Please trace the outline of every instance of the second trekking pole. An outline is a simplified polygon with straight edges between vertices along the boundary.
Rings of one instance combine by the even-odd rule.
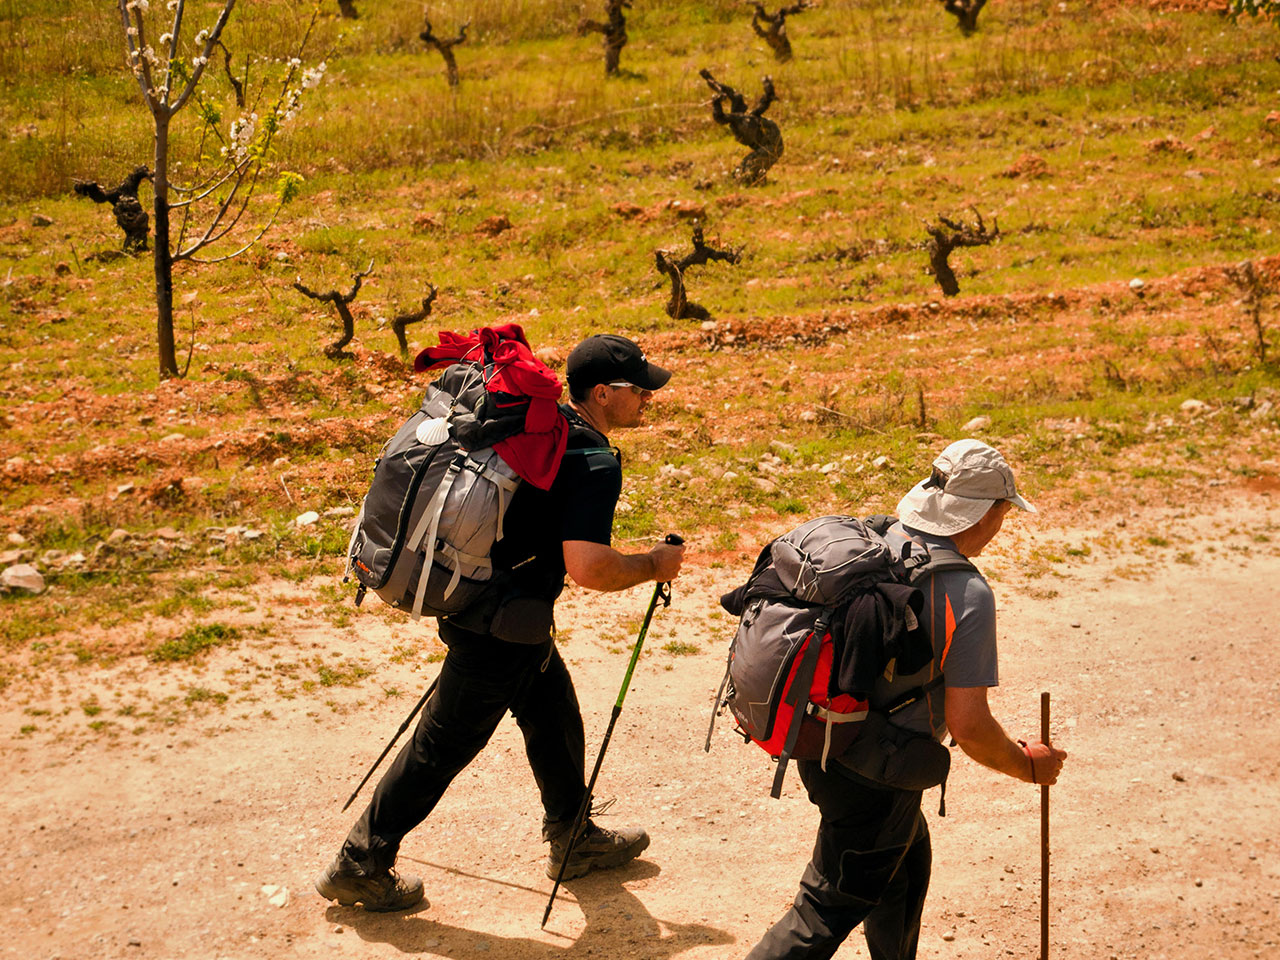
[[[572,825],[566,850],[540,925],[545,927],[561,884],[575,844],[591,803],[592,793],[617,720],[621,712],[623,703],[653,614],[660,598],[665,606],[669,606],[671,597],[670,582],[658,582],[656,586],[644,618],[617,698],[581,804]],[[663,541],[669,544],[680,545],[684,540],[677,534],[668,534]]]

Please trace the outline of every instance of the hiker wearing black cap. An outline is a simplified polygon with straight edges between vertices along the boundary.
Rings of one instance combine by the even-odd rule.
[[[428,816],[454,777],[479,753],[508,709],[520,728],[544,809],[543,838],[551,844],[545,872],[554,879],[564,862],[571,826],[585,794],[583,722],[572,681],[551,635],[550,610],[569,576],[582,587],[603,591],[620,590],[649,581],[670,582],[680,571],[684,546],[662,543],[641,554],[625,554],[610,546],[613,515],[622,485],[621,460],[607,438],[612,429],[639,425],[654,392],[666,384],[671,373],[649,362],[636,343],[617,335],[595,335],[576,346],[565,363],[571,401],[560,408],[570,424],[566,453],[548,491],[523,483],[515,493],[504,520],[504,536],[493,547],[494,567],[506,571],[500,606],[506,617],[454,616],[440,620],[439,632],[448,649],[435,689],[427,701],[413,735],[379,783],[367,808],[350,832],[338,856],[315,883],[319,893],[327,899],[376,911],[405,910],[424,899],[421,879],[397,874],[393,868],[402,838]],[[640,827],[602,828],[587,817],[564,867],[565,879],[628,862],[649,846],[648,834]]]
[[[862,924],[871,960],[908,960],[915,957],[931,866],[929,831],[920,807],[921,791],[886,782],[886,765],[858,738],[848,752],[823,768],[818,761],[800,761],[797,766],[810,798],[822,813],[816,843],[793,906],[749,953],[747,960],[830,958],[857,925]],[[929,624],[935,659],[918,674],[880,679],[870,699],[873,709],[913,691],[925,694],[891,717],[899,737],[917,736],[945,754],[939,743],[948,731],[966,754],[984,765],[1021,781],[1048,785],[1056,781],[1067,753],[1046,743],[1011,740],[989,711],[987,690],[998,683],[995,602],[990,586],[977,570],[950,567],[917,581],[925,602],[921,621]],[[999,451],[977,440],[966,439],[951,444],[934,460],[932,474],[904,496],[885,538],[899,555],[906,544],[951,551],[972,561],[993,540],[1013,506],[1033,513],[1035,508],[1017,493],[1013,473]]]

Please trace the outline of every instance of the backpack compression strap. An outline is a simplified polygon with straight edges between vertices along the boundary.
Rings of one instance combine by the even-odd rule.
[[[806,707],[821,648],[821,640],[829,626],[830,611],[825,611],[815,623],[807,643],[806,649],[796,674],[788,690],[784,701],[793,706],[793,712],[783,751],[779,757],[770,795],[775,799],[780,798],[781,788],[787,766],[795,749],[803,721],[807,713]]]

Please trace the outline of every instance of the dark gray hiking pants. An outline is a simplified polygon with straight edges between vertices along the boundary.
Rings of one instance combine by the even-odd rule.
[[[483,748],[509,709],[524,736],[526,753],[541,796],[545,816],[552,820],[573,819],[584,797],[584,730],[579,706],[569,673],[553,643],[534,645],[509,643],[442,623],[439,632],[449,646],[436,689],[424,707],[411,741],[407,743],[379,782],[371,800],[344,843],[343,852],[366,870],[380,872],[393,866],[402,838],[429,815],[453,779]]]
[[[799,761],[797,767],[811,799],[822,814],[813,856],[801,879],[794,905],[768,932],[748,955],[746,960],[824,960],[831,957],[858,924],[862,924],[872,960],[912,960],[916,955],[922,911],[930,877],[931,851],[928,828],[920,808],[921,792],[878,788],[835,771],[833,764],[825,773],[815,761]]]

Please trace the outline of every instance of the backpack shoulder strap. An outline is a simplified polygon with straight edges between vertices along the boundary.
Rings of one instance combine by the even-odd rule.
[[[909,580],[913,585],[924,577],[939,573],[953,571],[962,571],[977,572],[976,566],[967,558],[955,550],[942,547],[927,548],[913,540],[911,555],[906,559]]]

